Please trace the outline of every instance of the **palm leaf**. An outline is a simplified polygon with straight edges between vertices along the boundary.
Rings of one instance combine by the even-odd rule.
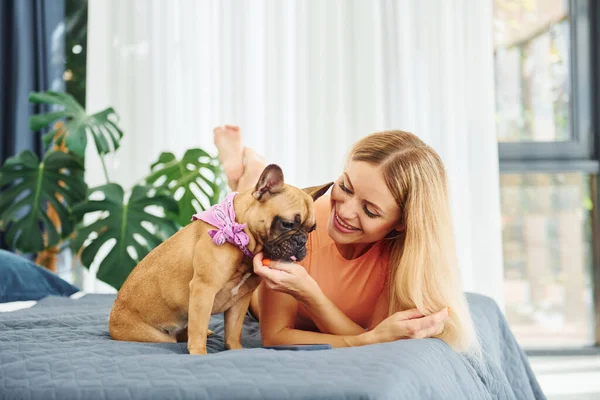
[[[112,108],[108,108],[96,114],[88,115],[83,108],[70,94],[50,91],[46,92],[32,92],[29,96],[29,102],[61,106],[63,110],[34,115],[29,119],[30,129],[35,132],[59,119],[66,118],[65,124],[66,132],[58,135],[60,129],[54,129],[42,137],[46,147],[54,140],[58,146],[65,144],[69,151],[82,158],[84,157],[89,133],[93,138],[99,155],[103,155],[118,149],[123,133],[117,124],[118,116]]]
[[[87,186],[83,178],[83,166],[78,159],[71,154],[53,151],[48,153],[41,162],[32,151],[23,151],[16,156],[9,158],[0,169],[0,186],[2,193],[0,200],[0,229],[6,230],[6,239],[10,246],[24,253],[37,252],[53,246],[73,232],[75,222],[70,213],[72,206],[85,198]],[[50,202],[61,224],[57,228],[51,221],[48,215],[48,209],[43,206]],[[48,235],[46,240],[44,231]]]
[[[151,213],[148,208],[161,209],[164,214],[177,214],[177,202],[164,192],[150,186],[135,186],[128,201],[121,186],[114,182],[89,190],[87,202],[74,206],[73,215],[81,219],[85,214],[100,212],[100,218],[88,225],[77,230],[72,246],[76,252],[81,252],[81,263],[89,268],[95,260],[99,262],[97,278],[119,289],[135,265],[166,238],[177,232],[177,225],[169,218]],[[110,241],[110,247],[107,253],[99,250]],[[99,195],[103,196],[103,200],[92,200]]]
[[[202,149],[189,149],[180,161],[171,153],[165,152],[161,154],[159,158],[151,167],[151,174],[146,178],[146,182],[155,186],[163,188],[169,191],[173,197],[177,199],[179,206],[179,214],[174,216],[180,226],[185,226],[191,219],[192,215],[209,207],[214,204],[219,202],[226,189],[226,184],[220,163]]]

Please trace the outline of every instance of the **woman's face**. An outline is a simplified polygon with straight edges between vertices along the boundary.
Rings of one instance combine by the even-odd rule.
[[[328,223],[328,234],[338,244],[371,243],[381,240],[393,229],[402,229],[399,223],[400,217],[400,210],[386,184],[379,167],[366,162],[356,161],[350,161],[341,177],[337,180],[332,190],[331,199],[331,212]]]

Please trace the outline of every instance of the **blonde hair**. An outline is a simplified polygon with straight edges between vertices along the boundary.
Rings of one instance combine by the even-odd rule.
[[[467,303],[463,292],[457,259],[447,188],[446,172],[439,155],[412,133],[400,131],[386,131],[372,134],[357,142],[350,151],[349,160],[361,161],[380,166],[387,186],[393,195],[401,211],[401,223],[407,228],[397,239],[389,240],[390,261],[388,286],[390,297],[389,314],[415,307],[423,314],[430,314],[450,306],[449,315],[442,333],[437,336],[457,351],[479,353],[479,345]]]

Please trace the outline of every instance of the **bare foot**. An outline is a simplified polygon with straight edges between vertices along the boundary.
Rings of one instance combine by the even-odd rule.
[[[219,158],[229,182],[234,183],[238,181],[244,172],[243,157],[243,149],[241,145],[240,129],[236,126],[228,125],[215,127],[213,131],[214,137],[214,141],[219,153]]]

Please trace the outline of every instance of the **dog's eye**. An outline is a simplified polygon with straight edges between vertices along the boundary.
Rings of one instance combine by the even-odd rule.
[[[285,221],[282,221],[281,223],[283,227],[283,228],[288,229],[293,229],[295,225],[294,223]]]

